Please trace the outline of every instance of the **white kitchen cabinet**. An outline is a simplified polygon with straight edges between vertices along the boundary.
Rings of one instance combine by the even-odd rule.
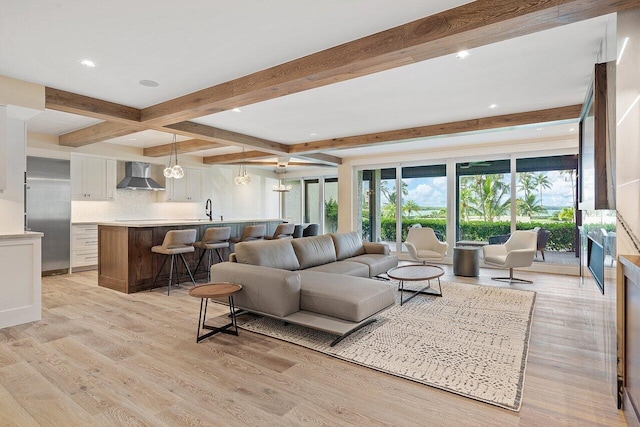
[[[71,250],[72,254],[71,265],[74,269],[85,267],[83,268],[97,266],[98,262],[98,226],[89,224],[73,224],[72,228]]]
[[[105,184],[106,185],[105,190],[107,200],[114,200],[116,197],[117,175],[117,165],[116,160],[112,159],[106,159]]]
[[[116,160],[78,156],[71,156],[71,174],[72,200],[111,200],[115,199],[116,176]]]
[[[202,187],[203,171],[200,169],[196,169],[184,168],[185,176],[180,179],[171,178],[166,180],[165,189],[165,201],[172,202],[202,202]]]

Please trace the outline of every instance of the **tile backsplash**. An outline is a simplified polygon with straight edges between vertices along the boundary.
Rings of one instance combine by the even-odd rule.
[[[125,189],[116,189],[116,199],[112,201],[72,201],[72,222],[105,222],[117,220],[162,219],[190,219],[205,218],[205,202],[191,203],[156,202],[156,193],[152,191],[136,191]]]

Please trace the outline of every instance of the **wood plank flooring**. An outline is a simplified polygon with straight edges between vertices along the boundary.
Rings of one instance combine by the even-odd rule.
[[[535,284],[510,286],[537,291],[522,409],[516,413],[361,367],[303,348],[241,330],[239,336],[217,335],[196,345],[195,340],[199,300],[188,296],[186,286],[167,295],[162,289],[128,295],[98,287],[96,271],[43,278],[43,321],[0,330],[0,426],[95,426],[134,425],[165,426],[298,426],[302,425],[411,426],[619,426],[626,425],[622,414],[618,411],[605,375],[602,338],[597,327],[606,316],[597,308],[602,297],[592,282],[581,285],[579,278],[546,274],[520,273]],[[452,275],[451,267],[446,265],[443,279],[497,286],[509,286],[490,281],[491,270],[482,270],[480,278],[460,278]],[[210,304],[211,314],[226,314],[226,307]]]

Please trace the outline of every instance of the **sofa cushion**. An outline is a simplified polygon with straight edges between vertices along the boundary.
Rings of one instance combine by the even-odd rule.
[[[378,254],[366,254],[350,258],[348,262],[358,263],[362,263],[368,266],[369,271],[367,276],[372,277],[384,273],[390,269],[398,266],[398,261],[397,257],[393,256]]]
[[[317,266],[309,268],[307,271],[316,271],[328,273],[369,278],[369,267],[362,263],[353,262],[349,261],[339,261]]]
[[[336,253],[333,240],[329,235],[321,235],[319,236],[305,237],[288,241],[292,246],[295,252],[300,269],[304,269],[336,261]]]
[[[352,277],[344,277],[339,275],[306,270],[300,272],[300,309],[312,312],[335,317],[349,321],[360,322],[389,306],[395,303],[395,287],[386,282],[379,281],[366,278]]]
[[[301,267],[291,244],[291,240],[282,239],[280,240],[243,242],[235,244],[235,257],[237,263],[254,265],[274,268],[286,270],[296,270]]]
[[[287,316],[300,311],[300,277],[297,271],[293,271],[227,262],[213,264],[211,268],[211,282],[230,282],[243,285],[242,289],[234,295],[234,304],[239,308],[280,317]],[[219,301],[227,302],[226,296]]]
[[[352,257],[364,254],[365,253],[363,244],[360,237],[357,232],[350,232],[346,233],[339,233],[330,235],[333,240],[337,260],[340,261]]]

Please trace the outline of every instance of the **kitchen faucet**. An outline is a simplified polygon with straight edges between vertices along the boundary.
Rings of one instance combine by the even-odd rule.
[[[205,209],[205,213],[208,217],[211,222],[212,220],[212,203],[211,199],[207,199]]]

